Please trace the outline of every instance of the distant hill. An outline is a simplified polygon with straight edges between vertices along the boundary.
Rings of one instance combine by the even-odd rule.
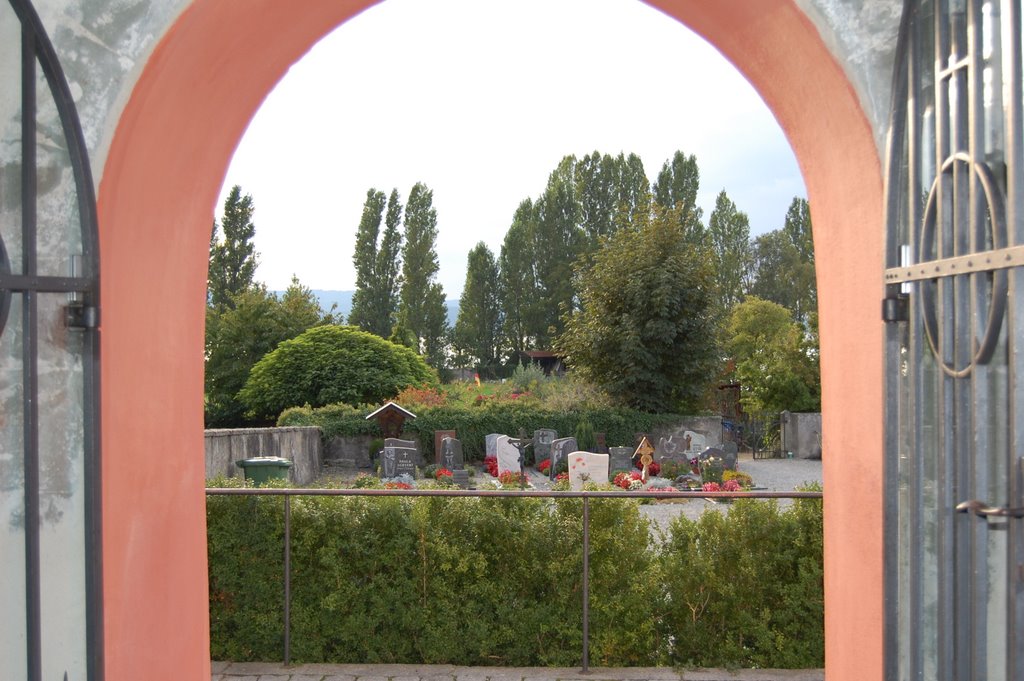
[[[347,319],[352,307],[352,298],[355,291],[327,290],[313,290],[312,292],[317,298],[321,307],[325,311],[329,311],[333,305],[337,305],[336,312],[340,312]],[[458,316],[459,304],[459,300],[455,299],[448,299],[446,303],[448,311],[448,325],[453,327]],[[278,290],[277,294],[284,293]]]

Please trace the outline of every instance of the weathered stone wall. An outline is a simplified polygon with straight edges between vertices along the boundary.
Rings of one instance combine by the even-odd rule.
[[[319,476],[323,458],[320,428],[314,427],[288,427],[284,428],[217,429],[205,430],[205,472],[207,479],[221,475],[228,477],[241,477],[243,473],[242,467],[234,465],[237,461],[259,456],[278,456],[294,462],[290,472],[291,483],[298,485],[307,485]]]
[[[794,458],[809,459],[820,459],[822,454],[821,445],[822,422],[820,413],[798,413],[785,412],[781,415],[782,427],[782,452],[793,452]]]

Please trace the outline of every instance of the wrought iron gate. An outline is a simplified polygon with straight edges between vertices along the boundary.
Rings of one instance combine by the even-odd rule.
[[[30,0],[11,0],[0,11],[0,57],[5,85],[0,95],[0,520],[0,555],[5,574],[0,583],[0,674],[5,679],[101,680],[102,672],[98,402],[98,268],[96,212],[93,186],[84,140],[71,93],[52,46]]]
[[[1024,470],[1024,257],[1024,159],[1022,155],[1021,0],[907,0],[899,39],[887,177],[888,229],[883,316],[886,322],[886,679],[1010,681],[1024,679]]]

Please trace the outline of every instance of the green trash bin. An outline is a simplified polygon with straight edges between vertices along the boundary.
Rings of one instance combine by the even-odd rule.
[[[288,469],[292,467],[293,462],[284,458],[276,456],[272,457],[257,457],[234,462],[243,468],[245,478],[252,481],[255,486],[265,485],[269,480],[288,480]]]

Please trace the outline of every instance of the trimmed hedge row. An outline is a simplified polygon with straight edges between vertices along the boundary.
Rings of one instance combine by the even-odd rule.
[[[295,497],[292,501],[292,658],[302,662],[549,666],[577,666],[581,647],[581,499]],[[774,501],[737,500],[727,516],[709,511],[697,522],[678,517],[664,542],[652,542],[648,523],[635,500],[591,500],[591,662],[596,665],[821,668],[824,651],[820,501],[799,501],[781,511]],[[211,639],[213,659],[278,661],[282,657],[283,503],[279,497],[209,497],[208,503]]]
[[[486,434],[503,433],[515,436],[521,429],[531,435],[535,429],[554,428],[562,437],[574,436],[581,421],[589,420],[594,432],[605,433],[608,446],[633,445],[636,432],[650,432],[659,426],[677,424],[685,417],[677,414],[652,414],[624,408],[577,410],[550,410],[525,402],[494,402],[472,407],[452,406],[416,408],[417,419],[405,422],[405,434],[416,437],[426,458],[432,460],[434,453],[434,430],[456,429],[463,444],[463,455],[468,460],[483,460]],[[277,426],[317,426],[321,428],[325,441],[337,436],[375,435],[380,432],[376,423],[364,418],[374,407],[357,408],[339,404],[320,408],[298,407],[285,410],[278,420]]]

